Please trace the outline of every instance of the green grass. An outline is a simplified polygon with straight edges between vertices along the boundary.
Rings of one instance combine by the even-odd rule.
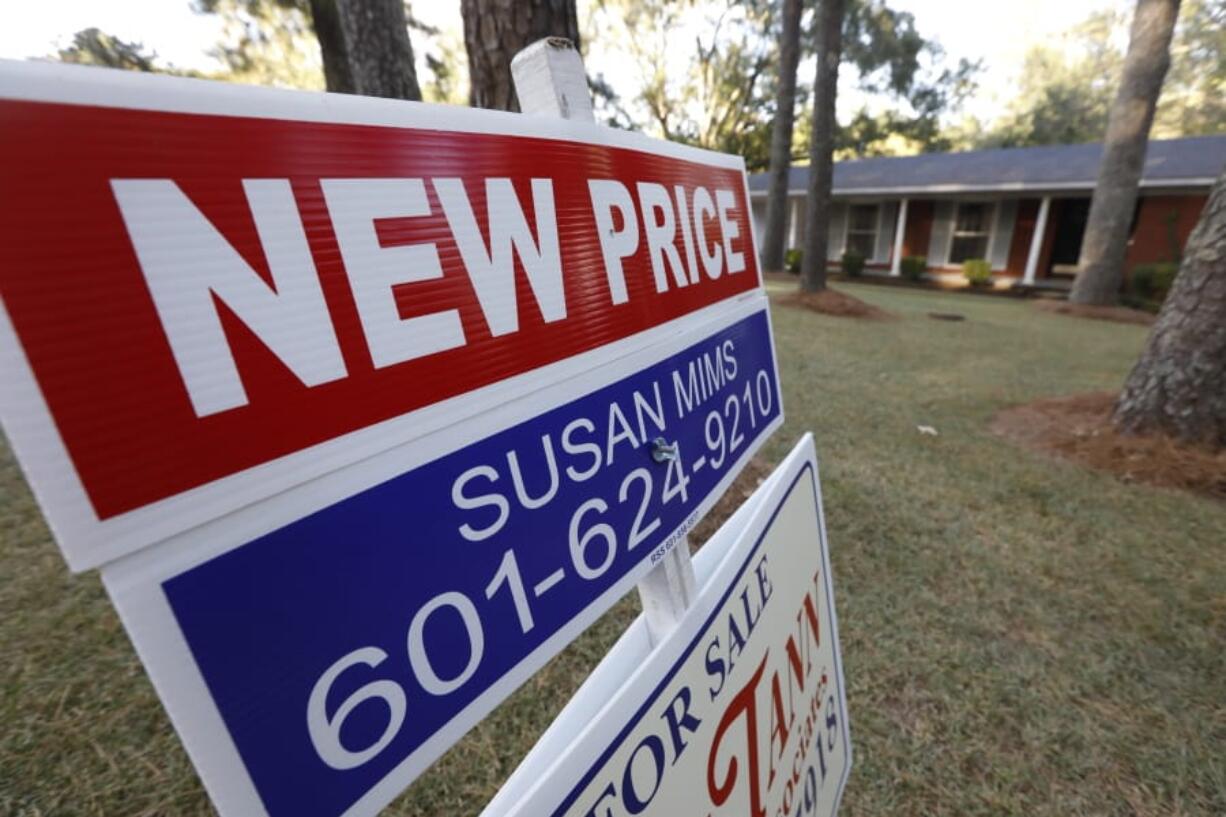
[[[895,322],[858,322],[777,306],[774,315],[788,421],[765,451],[777,460],[806,429],[815,432],[822,468],[856,757],[843,812],[853,815],[1165,815],[1226,813],[1226,506],[1195,496],[1128,484],[1012,447],[987,433],[986,424],[996,409],[1038,397],[1118,387],[1144,341],[1144,329],[1041,313],[1021,301],[847,284],[843,288],[902,317]],[[10,454],[0,454],[0,815],[209,815],[211,809],[94,574],[72,578],[63,565]],[[388,810],[393,815],[476,814],[636,610],[633,595],[617,607],[442,759]],[[929,320],[928,311],[961,312],[963,324]],[[919,423],[937,428],[937,438],[917,433]]]

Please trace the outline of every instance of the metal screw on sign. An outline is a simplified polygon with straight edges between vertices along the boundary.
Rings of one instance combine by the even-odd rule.
[[[679,452],[678,447],[675,443],[671,444],[667,442],[664,438],[658,437],[652,441],[652,457],[655,462],[659,463],[663,463],[675,460]]]

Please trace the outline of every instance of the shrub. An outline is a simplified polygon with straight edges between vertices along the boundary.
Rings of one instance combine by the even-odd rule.
[[[902,275],[908,279],[914,281],[920,280],[924,274],[927,268],[927,260],[925,256],[908,256],[902,258],[900,264],[900,270]]]
[[[799,274],[802,261],[802,251],[796,248],[788,249],[785,253],[785,267],[786,271],[792,274]]]
[[[967,259],[962,266],[963,275],[972,286],[984,286],[989,284],[991,280],[991,271],[990,264],[984,259]]]
[[[1132,295],[1140,299],[1160,302],[1164,299],[1170,288],[1179,269],[1178,263],[1173,262],[1161,262],[1136,265],[1132,270],[1129,282],[1129,290]]]
[[[858,277],[862,274],[865,264],[865,257],[859,253],[854,251],[848,251],[843,253],[841,260],[842,270],[845,274],[851,277]]]
[[[900,272],[902,276],[910,280],[916,281],[921,280],[928,268],[927,260],[926,256],[920,256],[904,256],[900,262]]]
[[[1154,314],[1156,314],[1160,311],[1161,303],[1147,298],[1142,298],[1132,295],[1128,290],[1120,294],[1120,304],[1129,308]]]

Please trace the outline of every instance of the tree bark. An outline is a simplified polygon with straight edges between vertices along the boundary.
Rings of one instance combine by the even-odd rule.
[[[1131,433],[1164,433],[1185,441],[1217,448],[1226,447],[1226,169],[1217,180],[1199,220],[1188,241],[1181,266],[1139,360],[1129,376],[1115,410],[1115,422],[1121,430]]]
[[[554,36],[567,38],[579,49],[580,41],[575,0],[460,0],[470,78],[470,105],[474,107],[512,111],[520,110],[510,71],[511,60],[523,48],[545,37]]]
[[[325,77],[326,89],[331,92],[340,93],[355,93],[355,88],[339,14],[335,0],[308,0],[312,21],[312,26],[319,44]]]
[[[784,0],[779,60],[779,74],[777,104],[770,151],[769,184],[765,233],[763,240],[762,264],[765,270],[777,271],[783,269],[785,258],[785,234],[787,219],[787,193],[791,161],[791,145],[793,134],[797,71],[800,47],[800,22],[803,8],[801,0]]]
[[[363,95],[421,101],[421,92],[416,75],[403,0],[336,0],[355,93]]]
[[[829,216],[831,208],[835,114],[839,65],[841,60],[844,0],[819,0],[817,26],[817,65],[814,89],[815,94],[810,159],[810,177],[807,195],[806,232],[802,258],[801,289],[807,292],[825,290]]]
[[[1112,304],[1117,301],[1121,287],[1128,237],[1137,198],[1138,185],[1145,161],[1148,137],[1164,78],[1170,63],[1169,48],[1181,0],[1138,0],[1134,14],[1130,41],[1124,64],[1120,86],[1110,112],[1099,172],[1082,245],[1081,266],[1070,296],[1072,302],[1086,304]]]

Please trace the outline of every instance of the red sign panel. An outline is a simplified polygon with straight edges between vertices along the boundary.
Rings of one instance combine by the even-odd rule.
[[[741,168],[648,149],[542,137],[541,124],[527,124],[530,136],[430,127],[428,106],[408,106],[417,127],[315,121],[0,98],[0,297],[16,339],[95,516],[104,521],[401,415],[634,335],[760,286]]]

